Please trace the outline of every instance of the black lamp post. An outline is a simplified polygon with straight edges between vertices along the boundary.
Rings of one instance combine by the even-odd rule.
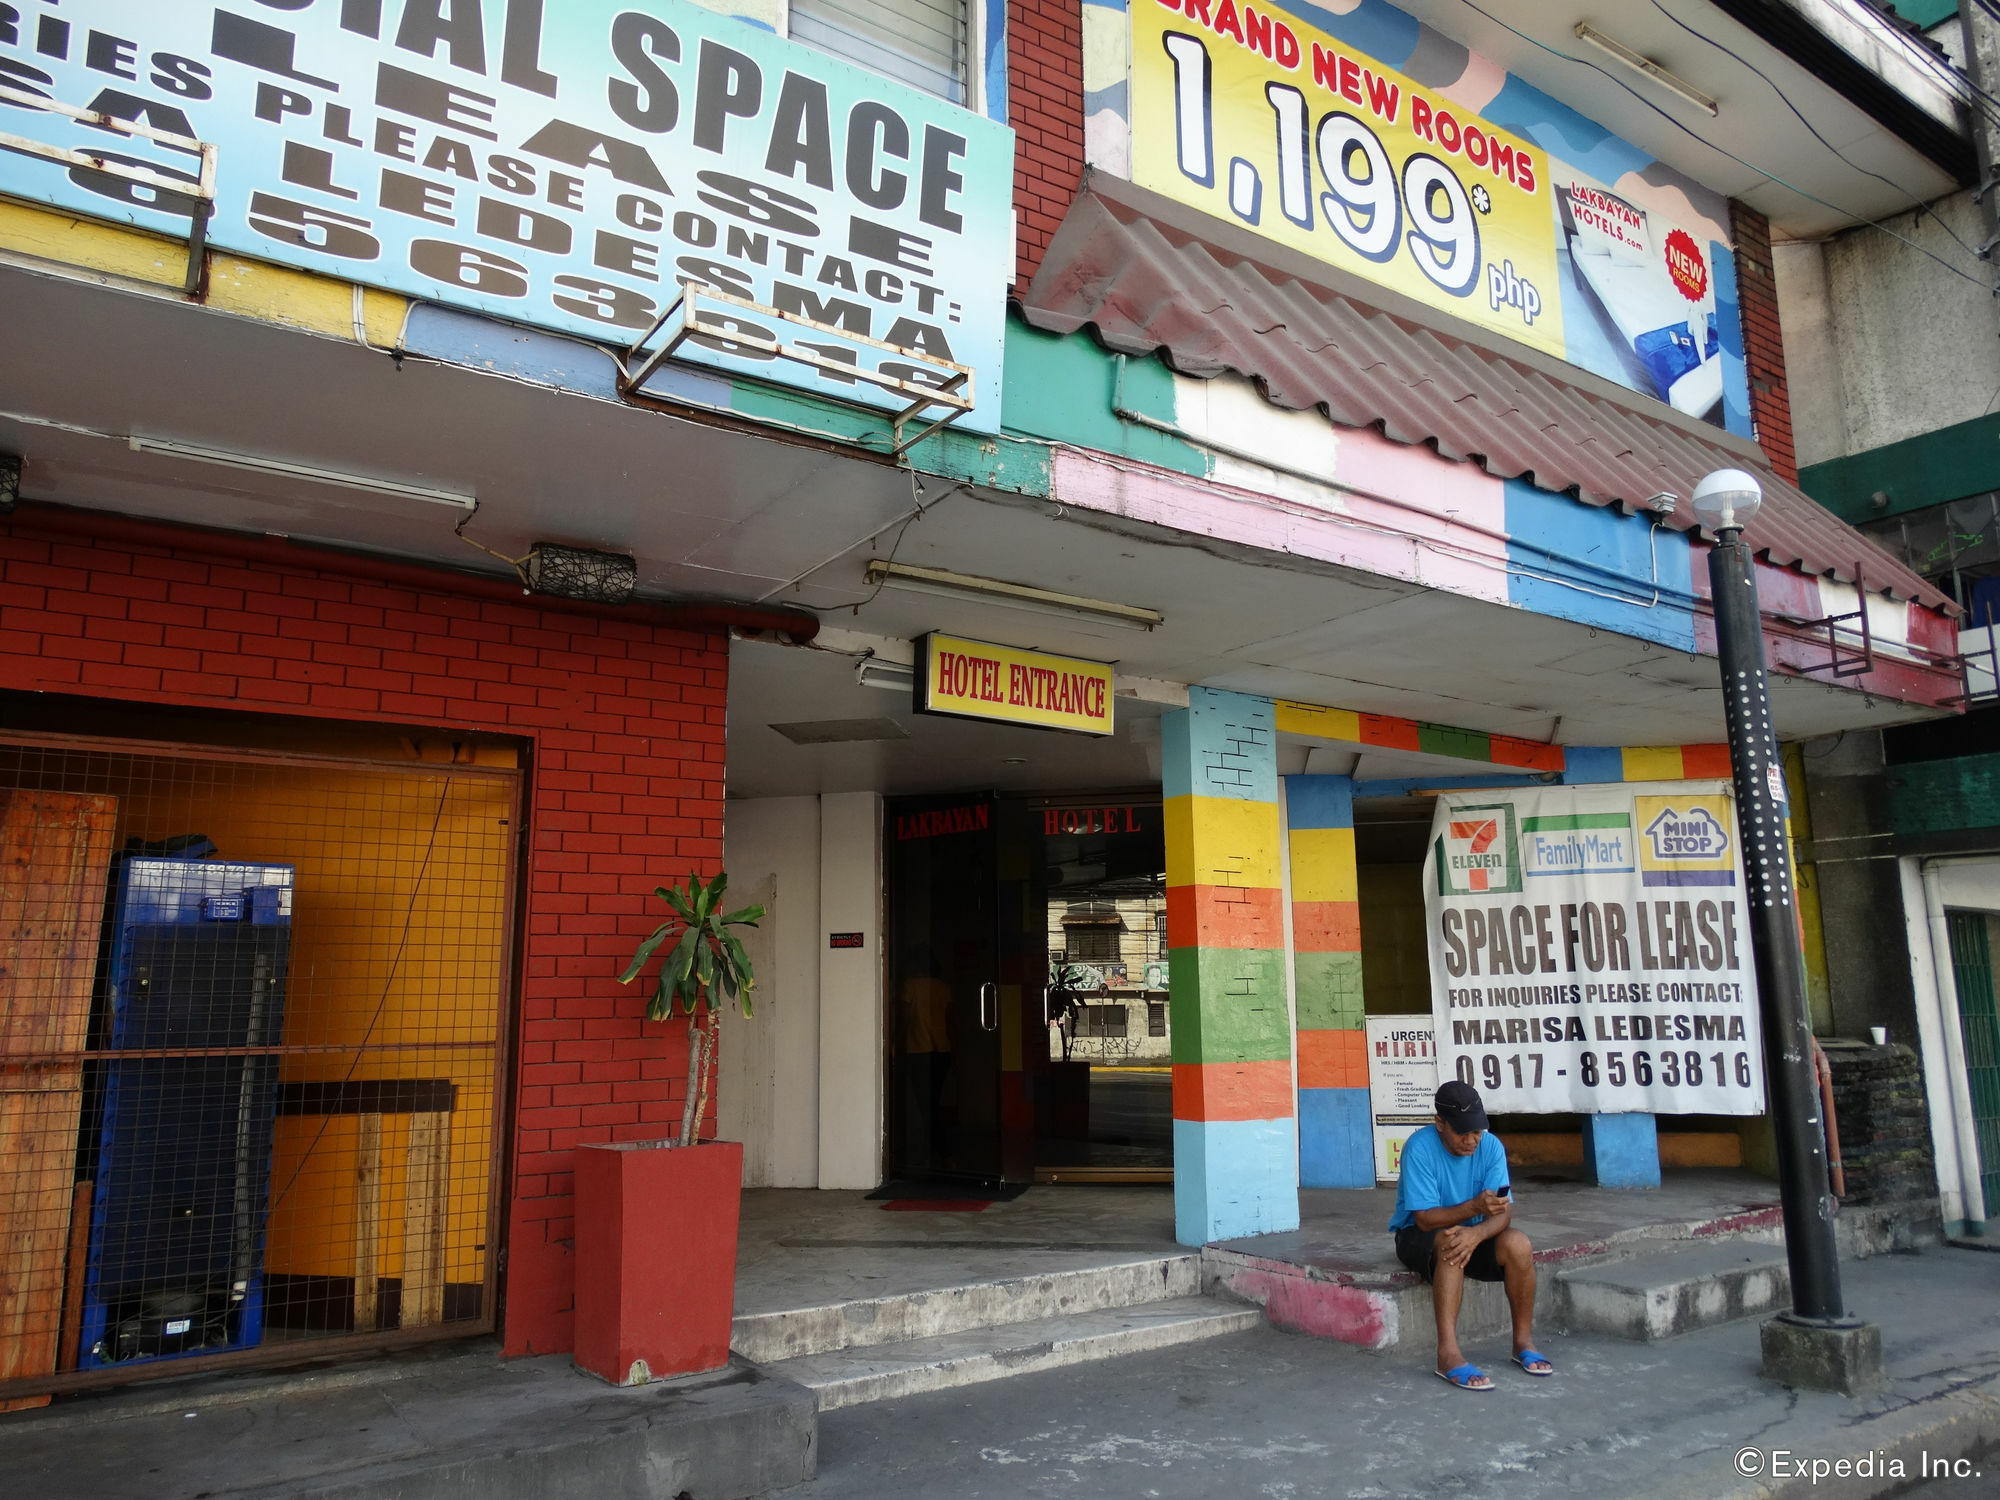
[[[1764,1373],[1785,1383],[1851,1391],[1880,1380],[1880,1331],[1846,1315],[1841,1290],[1827,1156],[1785,828],[1786,796],[1770,706],[1760,614],[1751,552],[1741,533],[1761,505],[1761,486],[1751,474],[1723,469],[1701,479],[1692,496],[1696,517],[1715,539],[1709,569],[1746,889],[1745,898],[1760,1001],[1769,1103],[1774,1128],[1793,1309],[1763,1326]]]

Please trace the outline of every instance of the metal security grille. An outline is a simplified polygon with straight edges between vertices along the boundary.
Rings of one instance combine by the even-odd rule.
[[[1947,912],[1947,925],[1957,991],[1969,1091],[1972,1097],[1975,1131],[1980,1159],[1985,1216],[1991,1218],[2000,1212],[2000,1013],[1997,1009],[1990,930],[1992,919],[1982,912]]]
[[[29,736],[0,736],[0,1411],[61,1389],[297,1356],[304,1341],[392,1344],[492,1327],[497,1177],[493,1145],[509,940],[518,772],[470,765],[394,764]]]
[[[966,100],[967,0],[791,0],[788,25],[790,38],[957,103]]]

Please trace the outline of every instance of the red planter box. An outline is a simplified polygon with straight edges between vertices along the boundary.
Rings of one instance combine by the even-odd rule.
[[[711,1141],[684,1148],[661,1142],[585,1145],[575,1149],[575,1365],[620,1385],[721,1368],[729,1357],[742,1175],[742,1144]]]

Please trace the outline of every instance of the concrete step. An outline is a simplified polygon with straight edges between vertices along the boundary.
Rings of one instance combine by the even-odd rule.
[[[1079,1312],[895,1343],[811,1355],[767,1365],[765,1374],[812,1390],[822,1411],[1205,1340],[1254,1327],[1263,1320],[1260,1310],[1217,1298],[1188,1296],[1128,1306]]]
[[[1781,1310],[1790,1304],[1788,1265],[1783,1245],[1734,1240],[1721,1243],[1660,1242],[1629,1257],[1585,1265],[1557,1273],[1556,1317],[1569,1331],[1589,1331],[1642,1341],[1665,1339],[1724,1322]]]
[[[1194,1296],[1201,1291],[1200,1255],[1188,1252],[1044,1274],[977,1281],[958,1286],[738,1316],[732,1324],[732,1351],[740,1357],[762,1365],[849,1349],[872,1347],[1099,1310],[1120,1308]]]

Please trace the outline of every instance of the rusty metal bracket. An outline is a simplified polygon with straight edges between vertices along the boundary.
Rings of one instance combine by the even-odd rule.
[[[2000,701],[2000,641],[1996,641],[1991,601],[1984,606],[1983,628],[1987,643],[1984,648],[1961,652],[1956,659],[1962,686],[1961,694],[1939,701],[1944,705],[1962,705],[1967,707]],[[1973,663],[1983,659],[1985,684],[1976,690],[1973,685]]]
[[[812,367],[844,380],[863,382],[911,399],[911,404],[891,416],[896,441],[890,452],[896,457],[974,408],[972,368],[726,293],[699,282],[687,281],[679,297],[664,310],[621,358],[618,385],[620,397],[631,397],[690,339],[735,346]],[[726,309],[796,326],[844,343],[870,346],[938,373],[938,384],[889,376],[828,355],[822,346],[758,336],[728,328]],[[817,392],[843,404],[876,411],[864,403],[827,392]],[[646,347],[670,325],[674,325],[664,343],[650,350]],[[905,436],[905,427],[921,418],[926,424],[912,436]],[[945,415],[930,419],[929,410],[942,407]]]
[[[145,140],[199,157],[202,164],[196,179],[173,176],[138,163],[129,163],[0,131],[0,147],[78,168],[99,171],[119,179],[191,200],[188,262],[183,291],[192,298],[205,290],[207,278],[207,232],[216,194],[218,147],[211,143],[76,106],[10,86],[0,85],[0,101],[35,111],[63,116],[78,123]]]
[[[1812,669],[1828,671],[1836,678],[1863,676],[1875,670],[1876,660],[1868,607],[1868,593],[1860,564],[1857,560],[1854,572],[1854,582],[1859,606],[1857,610],[1800,623],[1799,629],[1806,632],[1825,631],[1830,661],[1823,667]],[[1849,650],[1844,658],[1840,636],[1842,625],[1858,619],[1858,628],[1849,627],[1846,634],[1859,637],[1859,651]]]

